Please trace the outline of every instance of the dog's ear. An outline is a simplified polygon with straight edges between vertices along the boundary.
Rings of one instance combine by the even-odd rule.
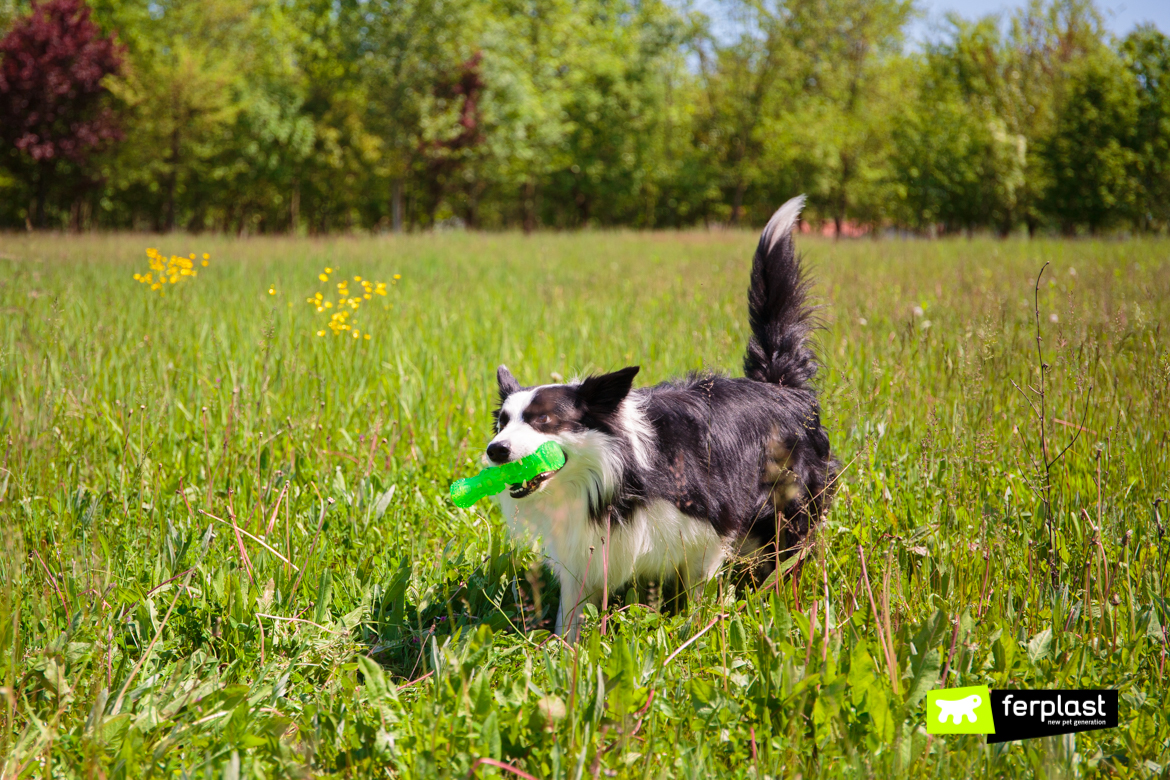
[[[577,390],[579,396],[590,413],[597,416],[606,416],[614,413],[631,390],[633,380],[641,367],[631,366],[606,374],[588,377],[582,381]]]
[[[520,390],[521,386],[505,365],[500,365],[497,370],[497,377],[499,389],[499,394],[501,402],[513,393]]]

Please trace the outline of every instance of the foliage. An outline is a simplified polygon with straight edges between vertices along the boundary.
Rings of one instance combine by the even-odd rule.
[[[915,228],[927,230],[940,223],[944,230],[973,229],[991,222],[1003,233],[1009,232],[1018,218],[1027,170],[1027,136],[1010,130],[999,101],[1002,97],[999,32],[992,18],[973,24],[952,16],[953,41],[933,46],[928,52],[922,74],[910,81],[917,86],[917,94],[907,101],[900,120],[893,131],[895,169],[905,209],[902,219]]]
[[[613,598],[604,634],[596,612],[575,648],[547,636],[558,591],[529,548],[508,543],[498,511],[454,508],[445,497],[451,480],[477,472],[501,361],[530,383],[638,362],[651,383],[701,366],[737,371],[746,334],[742,294],[755,234],[727,231],[668,234],[590,233],[530,238],[476,234],[317,239],[160,238],[160,256],[204,248],[216,261],[160,298],[132,280],[143,246],[134,236],[9,237],[0,265],[0,641],[0,774],[19,777],[268,776],[514,777],[484,761],[505,763],[537,777],[775,777],[1164,776],[1170,757],[1166,512],[1170,376],[1165,327],[1170,299],[1167,241],[805,241],[824,301],[822,398],[834,448],[843,465],[838,494],[795,587],[739,591],[727,575],[687,605],[648,581]],[[927,690],[968,684],[1035,688],[1118,687],[1120,728],[990,747],[978,737],[927,738],[923,731]],[[399,281],[389,309],[362,307],[372,341],[316,337],[320,313],[307,304],[322,270]],[[1051,446],[1076,441],[1048,476],[1038,465],[1041,423]],[[1032,284],[1045,261],[1051,261],[1037,293],[1046,369],[1037,364]],[[1048,412],[1038,424],[1029,404],[1043,376]],[[1051,487],[1051,536],[1040,490]]]
[[[1139,157],[1134,148],[1134,132],[1137,119],[1137,82],[1125,71],[1117,57],[1110,52],[1103,51],[1080,60],[1069,75],[1064,94],[1058,105],[1055,126],[1043,149],[1051,174],[1051,185],[1047,194],[1049,212],[1061,215],[1063,231],[1070,233],[1080,224],[1095,232],[1118,221],[1136,206],[1136,169]]]
[[[719,0],[696,8],[663,0],[370,0],[261,2],[92,0],[93,19],[125,46],[123,67],[101,82],[126,138],[99,155],[68,163],[71,178],[93,185],[38,189],[39,173],[13,156],[0,157],[0,226],[19,227],[41,219],[53,227],[321,234],[338,230],[398,231],[466,226],[480,229],[761,223],[795,191],[808,194],[807,220],[854,233],[894,226],[928,234],[960,230],[1081,232],[1169,230],[1170,100],[1165,89],[1167,38],[1152,27],[1139,27],[1121,41],[1107,35],[1093,0],[1032,0],[1007,16],[953,17],[926,44],[906,41],[915,10],[909,0]],[[0,1],[0,29],[31,19],[31,8]]]
[[[77,169],[82,168],[92,153],[110,142],[121,138],[121,130],[108,101],[104,79],[120,71],[124,55],[113,36],[103,37],[84,0],[53,0],[33,7],[27,16],[17,21],[0,42],[0,157],[13,171],[32,180],[37,196],[37,212],[34,219],[38,226],[45,227],[45,201],[51,187],[71,178],[67,197],[75,197],[85,181]]]
[[[1140,168],[1137,185],[1141,188],[1137,198],[1139,224],[1161,224],[1170,221],[1170,97],[1170,38],[1150,26],[1142,26],[1126,37],[1121,48],[1128,67],[1137,80],[1138,112],[1134,141]]]

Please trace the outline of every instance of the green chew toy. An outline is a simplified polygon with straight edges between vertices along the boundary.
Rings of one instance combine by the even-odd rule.
[[[451,484],[450,493],[453,503],[457,506],[463,508],[469,507],[482,498],[500,493],[509,485],[522,483],[546,472],[559,470],[565,463],[565,456],[561,447],[552,441],[543,444],[532,454],[516,461],[485,469],[476,476],[459,480]]]

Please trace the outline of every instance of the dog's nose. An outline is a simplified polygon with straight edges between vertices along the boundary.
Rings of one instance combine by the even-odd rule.
[[[507,445],[499,442],[494,442],[489,444],[486,451],[489,459],[497,464],[502,464],[508,461],[510,456],[510,450]]]

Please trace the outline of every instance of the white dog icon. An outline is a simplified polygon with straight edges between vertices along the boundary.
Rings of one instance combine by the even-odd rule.
[[[948,718],[953,718],[954,725],[961,725],[965,715],[972,724],[978,721],[974,709],[982,704],[982,697],[976,693],[962,699],[954,701],[935,700],[940,709],[938,720],[944,724]]]

